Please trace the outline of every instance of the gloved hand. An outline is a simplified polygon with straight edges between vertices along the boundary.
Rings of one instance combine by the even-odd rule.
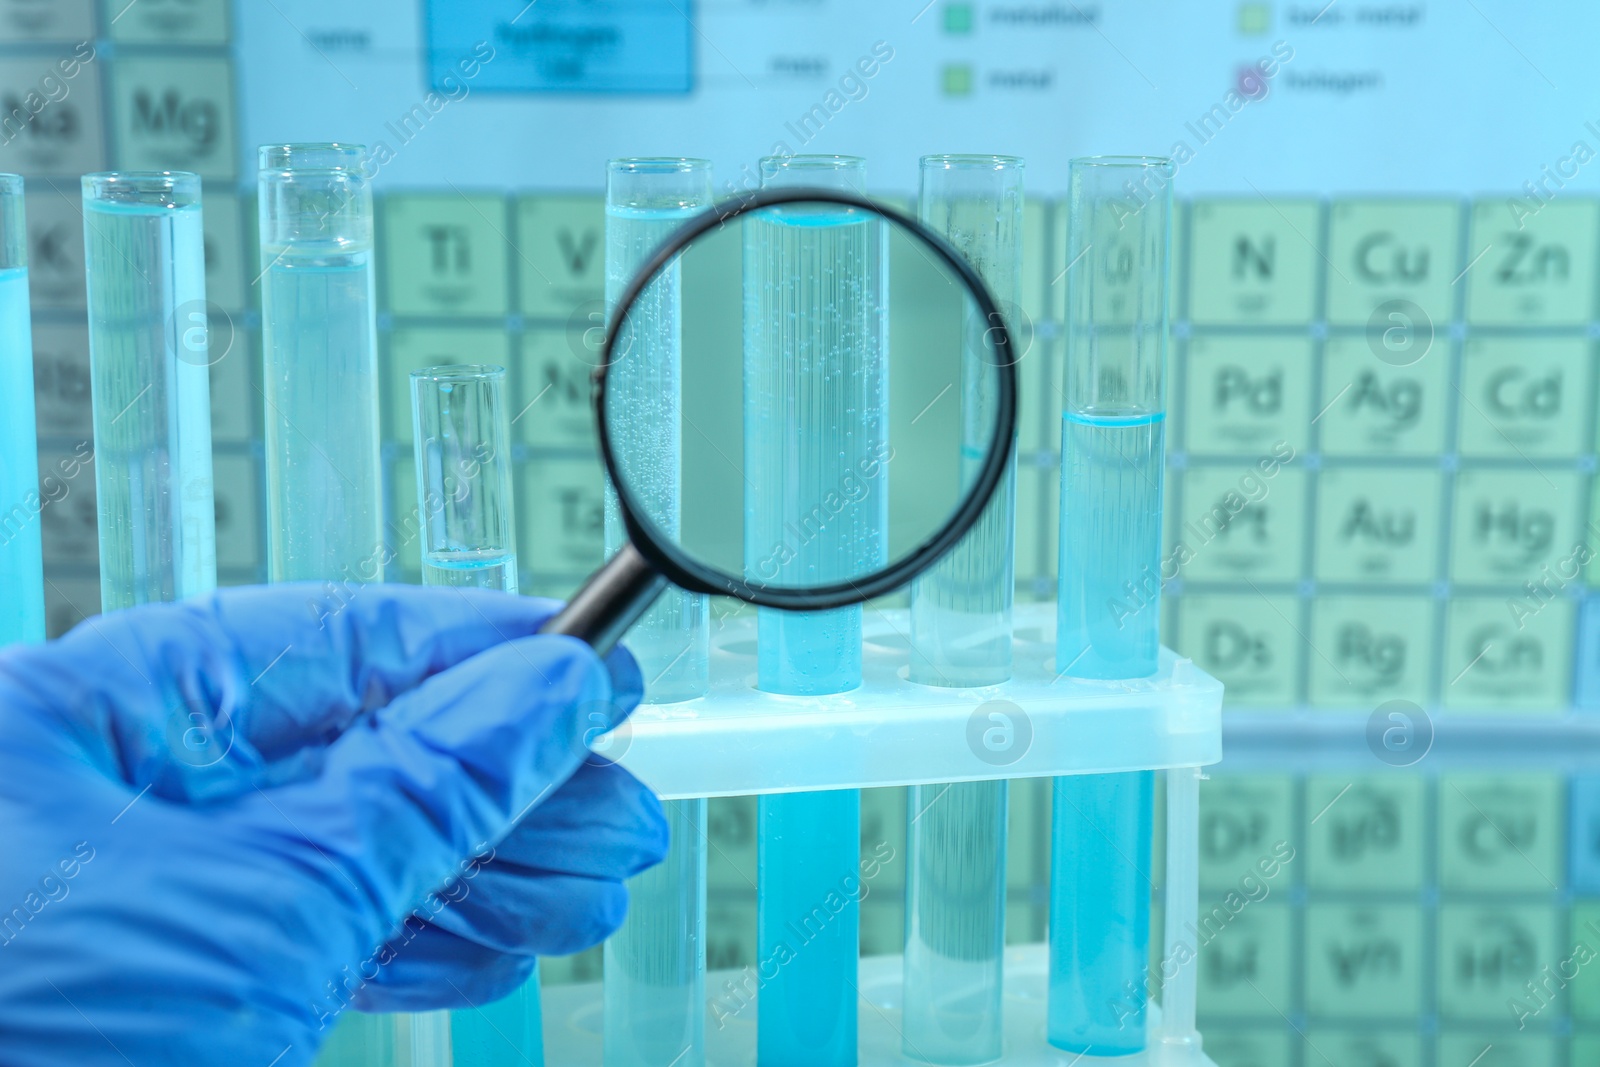
[[[553,604],[477,590],[289,585],[222,591],[187,603],[131,609],[86,622],[55,643],[0,651],[0,1061],[10,1067],[61,1065],[284,1067],[309,1063],[345,1005],[370,1012],[476,1006],[510,993],[533,973],[536,955],[572,953],[600,941],[619,925],[627,902],[621,881],[663,858],[668,834],[658,801],[623,769],[587,754],[585,744],[639,702],[638,666],[620,649],[603,662],[574,638],[533,636]]]

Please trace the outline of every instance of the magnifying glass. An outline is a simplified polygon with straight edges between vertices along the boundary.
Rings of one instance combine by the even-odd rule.
[[[857,604],[895,591],[934,564],[975,527],[1005,474],[1015,435],[1017,353],[1006,316],[973,269],[946,240],[900,212],[851,193],[791,188],[738,197],[694,217],[664,241],[628,284],[611,317],[592,386],[602,457],[610,485],[611,522],[620,521],[628,539],[542,630],[581,638],[604,654],[672,583],[688,592],[731,597],[765,608],[814,612]],[[955,584],[1011,579],[978,572],[951,575]]]

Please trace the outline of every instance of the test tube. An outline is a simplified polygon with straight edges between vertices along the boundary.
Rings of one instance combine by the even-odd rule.
[[[666,861],[629,881],[629,911],[620,929],[604,944],[604,1059],[606,1067],[697,1067],[705,1063],[705,956],[706,800],[692,799],[665,803],[671,833]],[[619,451],[650,460],[660,475],[649,488],[653,497],[642,502],[662,528],[676,535],[681,519],[681,271],[676,263],[660,273],[629,311],[629,353],[610,370],[607,389],[636,416],[620,426]],[[708,161],[679,158],[613,159],[608,166],[606,230],[606,302],[609,315],[637,270],[675,229],[712,203],[711,170]],[[629,632],[626,644],[638,660],[646,681],[645,702],[666,703],[704,696],[709,684],[707,599],[670,588]],[[605,517],[606,550],[613,553],[628,540],[616,494],[608,484]]]
[[[760,493],[747,490],[745,527],[751,548],[793,541],[783,526],[796,502],[822,499],[840,468],[856,468],[887,446],[886,322],[887,232],[880,223],[842,210],[835,217],[819,207],[798,221],[769,211],[747,225],[744,252],[745,321],[744,325],[745,471]],[[758,802],[758,961],[764,982],[758,994],[758,1062],[761,1067],[855,1067],[857,1051],[859,900],[852,895],[820,930],[810,916],[818,901],[837,897],[840,886],[856,885],[860,847],[860,795],[857,789],[761,796]],[[758,614],[758,688],[798,696],[851,690],[861,682],[861,607],[793,614],[762,608]],[[829,581],[881,565],[886,552],[887,516],[862,507],[823,536],[797,547],[796,562],[814,580]],[[863,195],[866,163],[857,157],[795,156],[761,160],[762,187],[826,188]],[[838,419],[843,410],[859,413],[846,425]],[[747,557],[746,567],[755,575],[760,560]],[[801,396],[789,382],[805,382]],[[797,930],[807,939],[796,948]]]
[[[38,642],[46,637],[40,519],[45,502],[39,495],[23,178],[12,174],[0,174],[0,397],[6,398],[0,409],[0,588],[7,592],[0,600],[0,646],[18,642]]]
[[[518,590],[510,463],[509,420],[505,404],[506,369],[489,365],[449,365],[416,370],[410,373],[418,508],[422,532],[421,569],[423,584],[493,589],[513,593]]]
[[[995,780],[909,788],[908,874],[902,1048],[907,1057],[945,1065],[983,1064],[1001,1057],[1007,800],[1007,782]],[[961,687],[999,684],[1010,677],[1015,523],[1013,462],[978,524],[936,567],[916,580],[911,591],[911,680],[927,685]],[[1015,311],[1020,282],[1023,160],[1013,157],[985,155],[941,155],[922,158],[919,218],[961,252],[990,289],[1016,337]],[[988,323],[970,322],[962,334],[970,341],[962,357],[962,453],[966,477],[974,476],[987,446],[996,401],[990,353],[974,349],[987,335]]]
[[[373,211],[365,148],[347,143],[262,146],[259,155],[259,205],[269,579],[276,582],[304,580],[380,582],[388,553],[382,542],[373,249]]]
[[[1072,161],[1070,166],[1061,491],[1057,666],[1061,674],[1090,679],[1131,679],[1151,676],[1157,669],[1168,298],[1173,168],[1170,160],[1148,157],[1097,157]],[[1152,884],[1149,874],[1153,825],[1152,772],[1061,777],[1054,781],[1050,906],[1049,1041],[1065,1050],[1105,1055],[1134,1053],[1145,1046],[1146,969]]]
[[[209,371],[200,178],[185,172],[117,172],[85,175],[82,182],[102,609],[109,611],[145,603],[180,600],[215,588],[215,520],[211,450]]]

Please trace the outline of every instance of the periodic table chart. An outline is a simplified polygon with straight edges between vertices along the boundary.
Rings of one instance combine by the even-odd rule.
[[[387,508],[399,517],[413,504],[406,371],[441,361],[505,363],[522,413],[514,429],[524,592],[563,595],[602,557],[602,492],[587,401],[585,336],[603,306],[603,161],[616,155],[687,154],[713,159],[719,190],[740,188],[770,151],[861,153],[883,197],[909,204],[919,153],[1005,151],[1028,158],[1017,568],[1020,598],[1050,597],[1055,579],[1066,160],[1080,154],[1135,151],[1173,154],[1180,211],[1174,242],[1164,639],[1227,683],[1229,745],[1232,755],[1203,786],[1204,912],[1279,840],[1297,850],[1283,881],[1223,924],[1202,950],[1200,1007],[1210,1052],[1225,1067],[1587,1067],[1600,1063],[1600,964],[1573,964],[1577,944],[1600,954],[1600,786],[1559,749],[1600,702],[1600,551],[1595,362],[1600,323],[1600,84],[1589,71],[1600,11],[1576,4],[1148,2],[653,0],[590,1],[0,0],[0,168],[27,175],[41,471],[64,490],[43,512],[52,633],[98,610],[93,478],[65,476],[91,434],[78,174],[105,167],[195,169],[205,180],[208,297],[215,304],[213,394],[219,568],[225,584],[265,578],[253,148],[268,141],[355,139],[378,151],[380,350]],[[1391,705],[1418,723],[1467,724],[1526,752],[1511,766],[1428,757],[1409,767],[1365,749],[1331,761],[1261,737],[1355,731]],[[736,968],[754,958],[754,803],[714,801],[710,965]],[[1036,782],[1012,791],[1009,938],[1045,936],[1049,790]],[[862,908],[865,950],[899,950],[903,873],[890,865]],[[903,794],[867,794],[863,847],[904,837]],[[544,963],[546,982],[594,979],[593,953]],[[390,579],[417,581],[415,560],[403,553]]]

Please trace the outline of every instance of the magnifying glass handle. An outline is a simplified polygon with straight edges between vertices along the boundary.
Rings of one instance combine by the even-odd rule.
[[[660,595],[668,583],[630,543],[625,543],[620,550],[586,581],[562,610],[546,622],[539,632],[577,637],[588,643],[602,656],[608,653]]]

